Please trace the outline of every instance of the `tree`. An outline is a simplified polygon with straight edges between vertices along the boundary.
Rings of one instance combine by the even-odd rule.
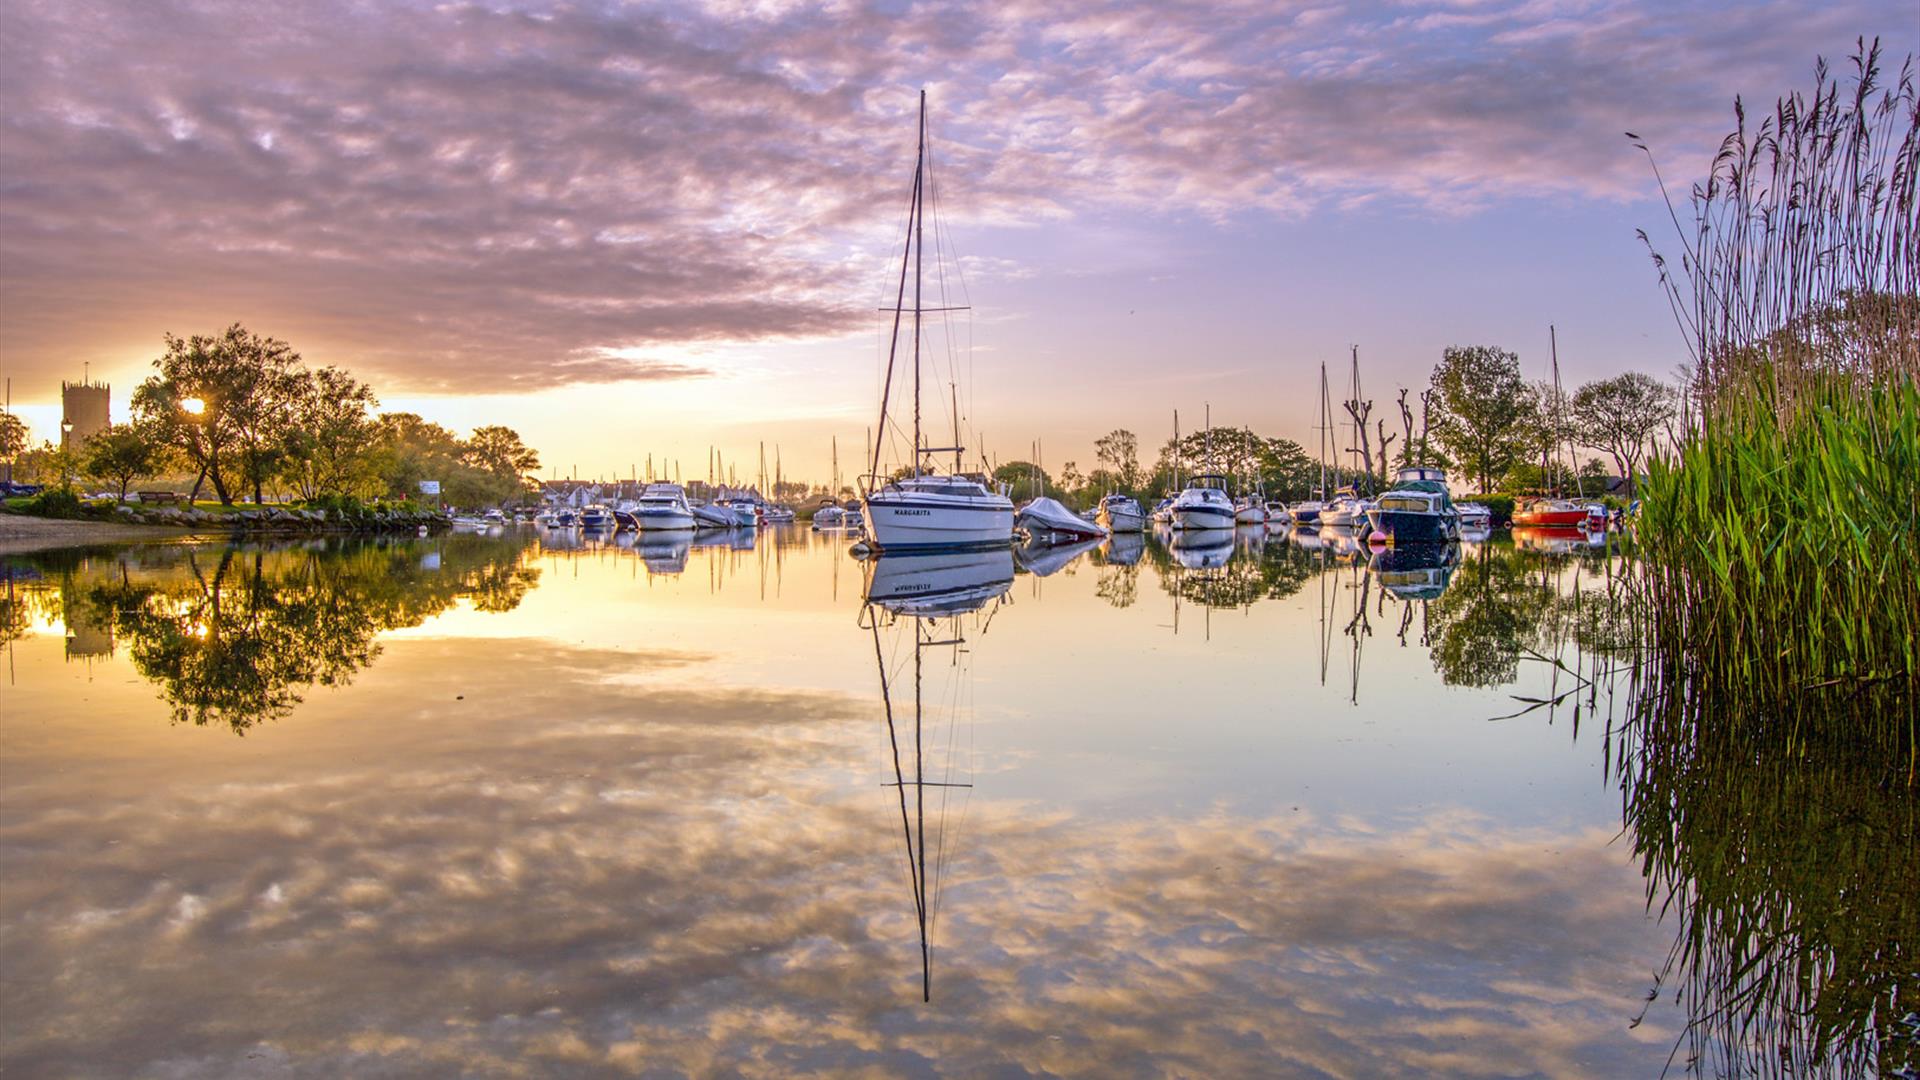
[[[256,499],[279,454],[278,442],[299,358],[286,343],[249,333],[237,322],[218,337],[164,335],[166,352],[153,363],[157,373],[137,387],[131,400],[136,419],[148,423],[158,440],[179,450],[200,473],[193,490],[209,479],[223,505],[233,505],[229,479],[253,485]]]
[[[1122,488],[1130,492],[1136,492],[1143,479],[1138,456],[1138,444],[1136,436],[1130,430],[1116,429],[1096,441],[1095,445],[1097,458],[1101,463],[1110,467]]]
[[[540,461],[537,452],[525,446],[517,432],[499,424],[476,428],[463,448],[462,459],[468,464],[500,476],[513,478],[517,484],[536,484]],[[806,489],[801,485],[802,495]],[[775,497],[782,497],[777,491]]]
[[[1573,403],[1581,443],[1610,455],[1633,491],[1638,464],[1651,440],[1676,413],[1676,394],[1665,384],[1640,372],[1629,372],[1616,377],[1588,383],[1575,392]]]
[[[387,495],[396,498],[409,498],[417,494],[419,480],[445,481],[456,466],[463,451],[462,443],[452,431],[410,413],[381,414],[375,421],[375,439],[378,450],[378,475]]]
[[[1012,461],[1000,465],[992,471],[994,479],[1008,485],[1015,501],[1048,495],[1056,496],[1060,493],[1054,486],[1052,479],[1044,470],[1027,461]]]
[[[379,430],[370,413],[379,404],[370,387],[337,368],[326,367],[299,373],[291,385],[290,407],[283,436],[282,474],[304,500],[324,495],[359,493],[376,482],[375,470]]]
[[[153,475],[166,466],[167,447],[156,439],[152,431],[136,423],[113,425],[91,437],[80,451],[80,466],[83,473],[92,479],[116,484],[119,499],[124,500],[129,486],[138,479]]]
[[[1485,491],[1493,479],[1504,474],[1522,448],[1521,425],[1526,415],[1526,388],[1520,374],[1518,355],[1492,346],[1450,346],[1431,377],[1439,413],[1431,429],[1434,436]]]
[[[7,480],[12,481],[12,468],[15,461],[26,449],[29,444],[29,435],[27,425],[11,412],[0,412],[0,456],[7,464]]]
[[[1566,470],[1561,457],[1570,450],[1576,436],[1569,399],[1563,391],[1547,380],[1528,384],[1523,417],[1519,427],[1519,438],[1528,457],[1538,465],[1527,474],[1531,481],[1526,486],[1548,489],[1560,487]],[[1509,476],[1520,470],[1510,465]]]

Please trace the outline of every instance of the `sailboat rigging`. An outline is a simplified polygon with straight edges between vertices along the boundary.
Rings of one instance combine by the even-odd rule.
[[[925,306],[923,291],[928,169],[926,93],[920,92],[916,160],[901,267],[892,314],[892,333],[881,397],[880,420],[872,448],[868,472],[862,482],[862,501],[871,543],[880,550],[989,546],[1011,543],[1014,519],[1013,506],[1003,487],[984,475],[961,473],[964,447],[960,444],[957,387],[951,393],[955,430],[954,446],[938,447],[925,445],[922,421],[922,353],[925,314],[967,310],[966,306]],[[911,312],[913,391],[912,444],[905,475],[889,480],[880,474],[882,448],[887,436],[889,410],[902,326]],[[943,476],[930,466],[932,456],[953,453],[954,471]],[[910,268],[913,282],[912,305],[907,307],[906,286]]]

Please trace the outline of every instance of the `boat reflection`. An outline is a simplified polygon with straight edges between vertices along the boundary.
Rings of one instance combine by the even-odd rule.
[[[1185,530],[1175,534],[1169,546],[1175,563],[1182,569],[1191,570],[1219,569],[1226,566],[1235,551],[1235,532],[1230,530],[1204,530]]]
[[[865,600],[893,614],[932,617],[974,612],[1007,593],[1014,579],[1014,557],[1010,547],[968,551],[886,553],[875,556],[866,562]]]
[[[972,791],[970,762],[955,759],[953,747],[972,743],[954,738],[955,728],[971,719],[963,713],[973,699],[966,623],[982,634],[991,620],[981,614],[1005,597],[1013,581],[1014,553],[1005,548],[970,552],[882,554],[868,564],[867,598],[860,620],[871,636],[890,753],[892,802],[899,816],[918,932],[922,1001],[931,1002],[933,937],[941,898],[941,873],[953,857],[956,845],[945,833],[950,809],[964,817],[965,799],[955,808],[953,794]],[[933,666],[926,663],[927,653],[937,650],[944,654]],[[949,748],[946,761],[933,760],[941,747]],[[909,731],[905,715],[910,700],[912,716]],[[936,857],[929,863],[930,845]]]
[[[685,571],[693,541],[691,533],[682,531],[647,530],[639,532],[633,543],[633,549],[639,556],[650,575],[678,575]]]
[[[1116,566],[1133,566],[1139,563],[1145,552],[1148,542],[1144,532],[1115,533],[1099,550],[1106,564]]]
[[[1460,557],[1459,546],[1451,544],[1422,544],[1403,547],[1386,547],[1375,550],[1371,556],[1370,570],[1389,594],[1401,600],[1422,601],[1437,599],[1447,589]]]
[[[1039,577],[1049,576],[1066,567],[1083,555],[1100,547],[1105,541],[1096,539],[1064,544],[1022,544],[1013,549],[1014,561],[1019,569]]]
[[[1605,547],[1607,535],[1604,530],[1591,532],[1579,527],[1516,526],[1511,531],[1516,548],[1524,550],[1557,555],[1577,554],[1587,550]]]

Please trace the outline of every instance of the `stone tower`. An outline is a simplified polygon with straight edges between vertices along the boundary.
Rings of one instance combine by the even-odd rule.
[[[110,426],[109,387],[105,383],[96,384],[85,378],[81,384],[62,382],[63,407],[62,430],[62,447],[78,447],[88,439]]]

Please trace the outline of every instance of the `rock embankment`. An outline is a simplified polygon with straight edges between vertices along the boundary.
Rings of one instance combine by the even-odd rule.
[[[217,513],[195,508],[121,506],[115,509],[113,519],[122,523],[184,528],[200,531],[223,530],[246,534],[304,534],[358,532],[411,532],[423,527],[433,530],[450,526],[450,518],[438,512],[375,507],[350,510],[267,507]]]

